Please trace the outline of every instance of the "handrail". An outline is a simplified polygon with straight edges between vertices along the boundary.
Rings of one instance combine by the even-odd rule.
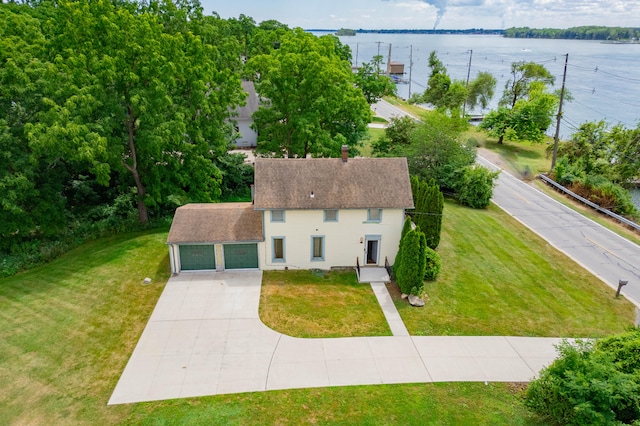
[[[390,278],[391,276],[392,278],[392,269],[390,264],[389,264],[387,256],[385,256],[385,268]]]
[[[601,207],[585,198],[578,195],[546,176],[542,174],[537,175],[546,183],[547,183],[562,191],[576,199],[600,212],[605,214],[635,229],[640,231],[640,225],[621,216]]]

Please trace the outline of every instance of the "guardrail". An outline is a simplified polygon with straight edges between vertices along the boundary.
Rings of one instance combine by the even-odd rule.
[[[539,173],[538,177],[544,181],[544,182],[569,195],[583,203],[593,208],[598,211],[611,217],[639,231],[640,231],[640,225],[621,216],[601,207],[598,205],[578,195],[544,175]]]

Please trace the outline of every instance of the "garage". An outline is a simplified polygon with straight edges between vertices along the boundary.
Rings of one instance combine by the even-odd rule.
[[[181,269],[186,271],[195,270],[212,270],[216,269],[215,252],[215,245],[180,245],[179,247],[180,261]]]
[[[258,269],[258,251],[257,244],[253,243],[254,244],[226,244],[223,246],[225,263],[225,269]]]
[[[264,240],[262,226],[262,213],[254,210],[253,203],[214,203],[188,204],[178,208],[174,216],[167,240],[169,248],[171,271],[175,274],[185,271],[240,269],[259,269],[259,248]]]

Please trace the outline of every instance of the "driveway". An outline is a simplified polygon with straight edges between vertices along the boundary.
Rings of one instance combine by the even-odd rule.
[[[521,382],[530,380],[542,368],[556,357],[554,345],[560,340],[553,338],[502,337],[435,337],[411,336],[301,339],[283,335],[268,328],[260,321],[258,313],[262,273],[258,271],[184,273],[170,278],[134,351],[108,403],[116,404],[233,393],[295,388],[402,383],[462,381],[481,381]]]

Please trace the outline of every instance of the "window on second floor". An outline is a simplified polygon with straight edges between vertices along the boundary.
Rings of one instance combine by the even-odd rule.
[[[330,209],[332,210],[324,210],[324,221],[327,222],[337,222],[338,220],[338,211],[334,209]]]
[[[271,210],[271,222],[285,222],[285,214],[284,210]]]
[[[381,221],[382,213],[382,209],[368,209],[367,217],[367,221],[370,222],[379,222]]]

